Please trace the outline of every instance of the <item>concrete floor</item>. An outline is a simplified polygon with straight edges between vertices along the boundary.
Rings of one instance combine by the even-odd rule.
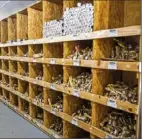
[[[21,117],[13,111],[6,106],[1,102],[0,103],[0,138],[51,138],[42,132],[37,128]]]

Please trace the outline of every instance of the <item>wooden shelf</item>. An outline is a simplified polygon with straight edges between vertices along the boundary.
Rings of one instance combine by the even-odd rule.
[[[112,61],[108,61],[100,60],[77,60],[76,62],[76,60],[60,58],[37,58],[25,57],[9,56],[0,56],[0,59],[3,60],[19,61],[23,62],[38,63],[46,64],[61,65],[71,66],[86,67],[98,69],[107,69],[111,70],[111,67],[108,66]],[[121,70],[128,71],[139,72],[140,70],[140,68],[139,68],[141,64],[139,63],[141,62],[135,62],[119,61],[113,61],[114,62],[116,63],[117,67],[117,69],[113,69],[112,67],[112,70]]]
[[[21,41],[19,42],[15,42],[3,44],[0,44],[0,47],[4,47],[17,46],[22,46],[26,45],[39,44],[54,43],[74,41],[85,40],[101,39],[106,38],[119,37],[134,36],[141,35],[141,28],[138,24],[137,26],[124,27],[120,28],[114,28],[113,31],[114,29],[117,33],[117,36],[115,33],[114,35],[110,33],[112,29],[103,30],[99,31],[95,31],[90,33],[83,33],[75,35],[62,36],[58,37],[53,37],[37,39]]]
[[[141,139],[140,124],[142,119],[140,114],[141,102],[142,101],[141,96],[141,64],[142,58],[141,49],[141,34],[140,17],[141,1],[129,1],[125,0],[120,2],[114,1],[103,2],[101,1],[89,1],[94,7],[94,17],[93,32],[87,33],[80,33],[72,35],[54,37],[42,38],[43,34],[43,26],[45,22],[62,19],[63,11],[67,8],[76,7],[78,1],[74,0],[70,1],[65,0],[57,1],[39,1],[35,4],[1,21],[0,22],[0,86],[0,100],[30,122],[53,137],[58,138],[115,138],[114,136],[101,130],[99,125],[110,111],[117,111],[126,112],[129,114],[134,116],[136,121],[136,137]],[[138,88],[138,104],[133,104],[126,101],[116,100],[109,98],[104,95],[106,92],[106,86],[110,84],[114,84],[118,81],[123,82],[130,87],[137,86]],[[128,61],[110,60],[109,58],[113,50],[117,44],[114,40],[114,38],[121,39],[130,44],[135,44],[139,46],[139,59],[136,61]],[[92,91],[90,92],[81,91],[66,85],[71,77],[75,77],[85,72],[91,74],[92,78]],[[91,124],[87,124],[79,120],[75,119],[71,116],[80,109],[84,105],[90,103],[91,111]],[[88,48],[92,51],[92,60],[76,60],[68,59],[68,57],[74,53],[76,46],[79,46],[82,51]],[[63,128],[63,133],[61,136],[49,128],[59,118]],[[63,105],[63,112],[53,110],[51,103],[52,104],[56,103],[58,97],[61,97]],[[53,77],[62,76],[62,84],[60,85],[53,83]],[[37,96],[42,95],[42,103],[35,101]],[[40,58],[33,58],[38,54],[42,54]],[[38,118],[38,113],[42,115],[41,119]],[[40,76],[42,80],[36,80]],[[39,119],[43,124],[43,125],[38,122]],[[29,114],[25,114],[26,111]]]
[[[63,86],[65,85],[60,85],[54,84],[40,80],[36,80],[32,78],[20,75],[13,73],[7,72],[3,70],[0,70],[0,73],[22,80],[26,81],[30,83],[38,85],[46,88],[50,88],[50,89],[62,92],[69,95],[73,95],[73,96],[88,100],[100,104],[107,106],[107,104],[109,100],[109,98],[104,96],[94,94],[88,93],[90,92],[76,91],[76,89],[71,88]],[[116,105],[117,105],[116,109],[118,109],[126,111],[130,113],[138,114],[138,106],[134,104],[128,103],[130,102],[125,102],[118,100],[113,100]],[[115,108],[114,106],[113,108]],[[75,92],[77,93],[74,93]]]

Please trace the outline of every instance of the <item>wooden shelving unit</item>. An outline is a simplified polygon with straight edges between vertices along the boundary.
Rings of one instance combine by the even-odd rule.
[[[39,2],[1,21],[0,22],[0,42],[1,40],[0,49],[0,100],[30,122],[35,125],[46,133],[56,138],[104,138],[108,137],[113,138],[116,137],[102,130],[100,127],[101,122],[109,111],[118,110],[126,112],[135,116],[136,122],[136,136],[140,139],[141,129],[141,119],[140,121],[141,113],[141,64],[142,56],[140,16],[141,1],[126,1],[90,1],[94,6],[94,31],[90,33],[86,33],[57,37],[42,38],[42,27],[45,22],[61,18],[66,7],[70,8],[76,6],[77,2],[76,0],[69,1],[65,0],[51,2],[47,0]],[[129,85],[138,85],[138,104],[134,104],[120,100],[113,100],[114,105],[108,105],[110,98],[104,96],[105,86],[110,83],[114,83],[118,80],[123,81]],[[129,40],[134,40],[139,46],[139,61],[124,61],[102,60],[109,57],[111,50],[114,45],[113,40],[114,37],[123,37]],[[68,82],[69,76],[75,76],[84,70],[92,73],[93,78],[92,89],[92,93],[83,91],[76,90],[65,85]],[[93,50],[93,60],[79,60],[77,62],[66,57],[74,50],[74,45],[79,45],[82,47],[89,45]],[[88,124],[73,117],[72,114],[78,110],[85,103],[90,103],[91,107],[91,124]],[[50,102],[54,103],[59,95],[62,99],[63,103],[63,111],[54,110]],[[63,133],[60,135],[49,127],[58,120],[61,121]],[[57,77],[60,73],[63,77],[63,84],[59,85],[52,82],[52,77]],[[43,97],[43,102],[39,102],[35,101],[35,97],[39,94],[39,89],[41,90]],[[43,58],[33,58],[34,54],[37,54],[43,52]],[[42,80],[37,80],[36,77],[40,74],[44,75]],[[109,66],[112,61],[117,66],[113,67]],[[39,113],[42,117],[40,119],[41,123],[38,118]]]

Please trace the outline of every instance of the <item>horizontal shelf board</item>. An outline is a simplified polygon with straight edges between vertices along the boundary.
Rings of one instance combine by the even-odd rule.
[[[3,70],[0,70],[0,73],[16,78],[21,79],[19,80],[24,80],[30,83],[31,83],[47,88],[65,93],[69,95],[73,95],[73,96],[88,100],[100,104],[107,106],[108,106],[109,98],[104,96],[98,95],[91,93],[82,91],[78,91],[75,95],[74,90],[73,88],[66,87],[63,85],[58,85],[54,84],[44,81],[40,80],[36,80],[32,78],[28,77],[24,77],[24,76],[13,73],[8,72]],[[113,105],[111,106],[109,105],[111,107],[122,110],[126,111],[130,113],[133,113],[137,115],[138,113],[138,105],[133,104],[128,102],[126,102],[119,100],[114,100],[114,104],[115,102],[116,104],[114,107]]]
[[[57,58],[35,58],[37,59],[30,57],[21,57],[5,56],[0,56],[0,59],[3,60],[19,61],[23,62],[38,63],[48,64],[59,65],[75,66],[84,67],[100,69],[119,70],[128,71],[139,72],[139,70],[140,62],[135,62],[119,61],[109,61],[99,60],[101,61],[95,60],[81,60],[77,61],[77,64],[80,64],[78,65],[77,66],[75,61],[71,59]],[[117,68],[115,69],[111,68],[111,66],[109,66],[111,62],[115,63],[117,66]]]
[[[96,31],[88,33],[83,33],[74,35],[70,35],[57,37],[41,38],[42,39],[27,40],[19,42],[10,43],[0,44],[0,47],[17,46],[29,45],[36,44],[43,44],[50,43],[65,42],[70,41],[87,40],[99,39],[104,38],[117,37],[132,36],[141,35],[141,29],[140,25],[135,25],[137,26],[132,26],[119,28],[111,29]],[[115,33],[111,33],[112,29]]]
[[[53,112],[52,108],[48,107],[50,106],[46,106],[42,107],[41,105],[38,105],[38,103],[33,103],[33,101],[31,101],[31,103],[41,108],[46,108],[43,110],[46,110],[51,113],[63,119],[64,120],[65,120],[76,126],[81,128],[88,132],[92,133],[92,134],[101,138],[106,138],[104,137],[109,136],[113,138],[115,137],[107,133],[102,130],[97,128],[85,123],[86,122],[83,122],[77,119],[75,119],[71,116],[65,113],[56,111]],[[21,116],[27,117],[25,118],[31,121],[32,119],[32,122],[38,126],[40,128],[48,133],[53,136],[51,132],[52,130],[50,132],[50,129],[48,129],[39,123],[35,120],[30,117],[29,115],[24,115],[26,114],[22,112],[17,108],[13,108],[14,107],[12,105],[1,98],[2,102],[6,103],[7,105],[8,103],[8,106],[12,107],[12,109],[17,110],[15,111],[19,113],[23,115]],[[74,122],[73,124],[73,120],[76,120],[75,124]],[[54,138],[55,136],[57,134],[54,134]]]

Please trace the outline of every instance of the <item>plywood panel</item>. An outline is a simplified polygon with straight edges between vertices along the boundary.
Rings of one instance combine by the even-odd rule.
[[[1,21],[1,42],[3,43],[7,42],[8,38],[8,24],[6,20],[2,20],[4,21]]]
[[[9,17],[8,20],[8,40],[11,40],[9,41],[13,40],[17,40],[17,36],[16,25],[16,18]]]
[[[125,3],[125,11],[124,22],[124,26],[139,25],[140,25],[141,17],[141,0],[129,1],[126,0]]]
[[[23,14],[19,14],[18,12],[17,17],[17,39],[28,39],[28,15]]]
[[[44,22],[47,21],[59,19],[61,19],[61,18],[63,14],[63,2],[61,1],[57,3],[54,3],[50,1],[45,1],[47,0],[43,1],[43,20]]]
[[[28,8],[28,38],[31,39],[35,39],[42,38],[42,28],[43,24],[42,19],[42,11],[37,10],[30,8]]]

